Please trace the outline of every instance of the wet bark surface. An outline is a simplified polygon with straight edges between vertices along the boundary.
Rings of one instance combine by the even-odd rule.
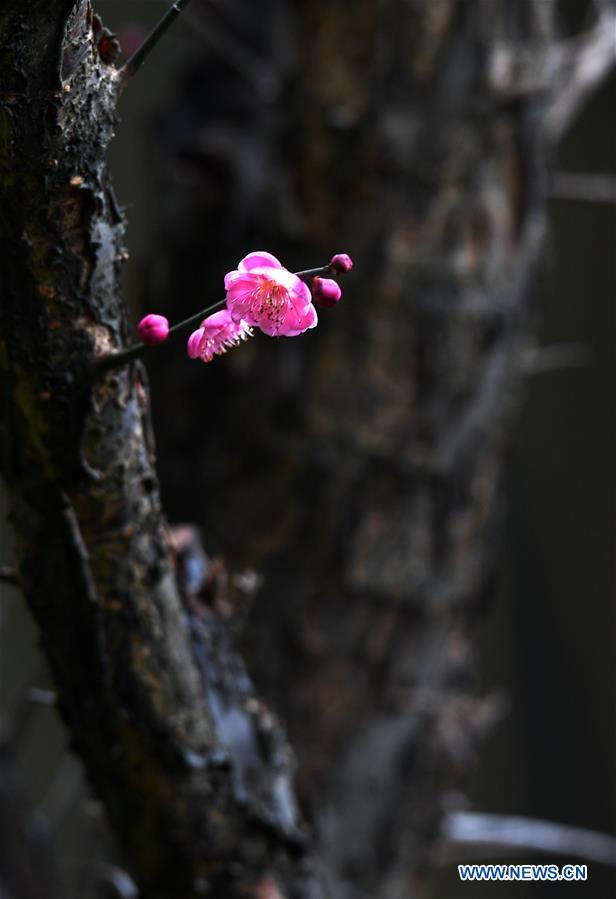
[[[478,741],[492,719],[491,703],[477,695],[470,644],[474,624],[494,591],[501,462],[523,382],[522,358],[532,330],[532,293],[544,247],[546,158],[559,126],[555,89],[544,77],[559,34],[554,3],[358,3],[313,3],[270,3],[258,14],[239,1],[219,13],[229,33],[244,40],[246,67],[240,72],[219,54],[189,65],[171,107],[154,125],[151,144],[158,147],[153,183],[160,209],[158,251],[149,261],[148,307],[180,316],[210,300],[209,290],[250,249],[269,249],[292,270],[327,261],[333,252],[348,251],[357,262],[335,312],[321,311],[319,328],[297,341],[256,341],[206,371],[162,355],[152,362],[164,496],[174,516],[192,507],[210,546],[238,565],[249,565],[265,576],[244,635],[251,670],[284,719],[298,757],[300,794],[311,812],[338,897],[418,895],[438,839],[440,820],[475,763]],[[200,411],[187,417],[177,395]],[[203,22],[212,21],[211,10],[202,5]]]
[[[127,328],[126,312],[117,284],[123,256],[123,223],[105,165],[105,149],[112,136],[120,81],[116,70],[101,59],[91,5],[83,2],[39,4],[27,13],[19,3],[9,4],[1,19],[2,59],[1,153],[3,302],[0,314],[3,415],[3,473],[11,491],[13,520],[19,542],[19,582],[41,630],[41,642],[59,693],[60,710],[95,790],[103,800],[126,859],[144,897],[189,897],[213,888],[215,895],[249,895],[271,868],[282,880],[290,895],[309,895],[313,878],[291,786],[291,761],[280,727],[256,697],[233,645],[196,538],[170,533],[162,515],[155,472],[144,369],[138,364],[97,377],[92,367],[97,358],[125,343]],[[187,553],[191,556],[190,577],[181,574]]]
[[[121,83],[87,0],[21,3],[9,0],[0,18],[1,339],[2,459],[19,545],[19,580],[39,628],[64,719],[145,899],[321,897],[398,899],[421,894],[449,796],[463,785],[491,711],[475,690],[470,645],[473,623],[491,595],[501,460],[521,382],[521,356],[530,329],[530,294],[543,244],[545,151],[602,67],[583,67],[584,49],[557,46],[552,3],[362,3],[286,2],[233,3],[215,13],[244,51],[191,64],[175,100],[155,125],[157,246],[146,271],[149,306],[176,319],[220,297],[209,293],[247,249],[275,251],[292,270],[326,262],[334,251],[348,251],[357,261],[341,305],[301,340],[258,339],[206,369],[169,345],[152,362],[164,497],[172,521],[191,519],[205,532],[206,556],[194,527],[168,528],[160,506],[145,370],[139,363],[95,377],[92,363],[127,341],[126,311],[118,287],[125,225],[104,165]],[[298,791],[317,838],[308,837],[294,798],[292,760],[281,726],[253,688],[234,641],[243,621],[248,668],[286,723],[299,761]],[[262,589],[250,604],[255,579],[232,577],[212,553],[264,576]],[[312,851],[315,842],[329,872],[321,878]]]

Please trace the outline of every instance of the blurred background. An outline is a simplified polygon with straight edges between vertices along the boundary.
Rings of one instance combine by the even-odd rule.
[[[482,811],[536,818],[616,834],[616,715],[615,614],[616,435],[613,409],[616,264],[616,77],[613,73],[587,103],[549,160],[548,246],[534,300],[536,345],[529,347],[523,397],[506,457],[498,542],[496,587],[474,626],[475,665],[480,693],[494,698],[495,719],[480,744],[467,793],[469,807]],[[184,190],[194,190],[200,158],[189,160],[192,181],[187,186],[169,167],[165,152],[196,107],[204,113],[204,142],[215,149],[226,137],[207,131],[207,117],[226,94],[220,80],[229,77],[231,98],[238,78],[259,83],[266,105],[276,102],[277,78],[263,63],[264,46],[256,46],[211,2],[202,17],[194,8],[183,16],[122,99],[111,164],[116,193],[126,213],[130,260],[125,269],[125,288],[135,322],[145,311],[189,313],[160,269],[160,247]],[[86,895],[94,869],[112,895],[131,895],[131,889],[108,863],[116,856],[99,804],[90,796],[55,710],[34,627],[17,591],[0,583],[0,722],[17,764],[18,782],[41,827],[47,830],[70,896]],[[205,547],[237,567],[260,567],[227,523],[216,529],[215,517],[186,504],[192,489],[177,453],[189,436],[178,436],[177,419],[216,415],[209,370],[190,371],[191,385],[176,367],[192,365],[184,360],[152,367],[154,427],[157,434],[165,504],[173,522],[189,520],[206,527]],[[105,25],[118,34],[125,54],[135,47],[166,7],[157,1],[101,2],[95,5]],[[212,255],[200,286],[204,306],[220,297],[222,276],[251,246],[255,223],[244,228],[242,241]],[[616,878],[607,867],[591,863],[588,883],[567,885],[567,892],[588,899],[605,899],[616,894]],[[434,899],[453,899],[478,887],[460,884],[452,862],[438,868],[429,887]],[[254,363],[249,347],[220,363],[216,391]],[[572,35],[587,22],[589,3],[570,0],[560,10]],[[250,667],[266,697],[283,712],[272,684],[277,674],[258,662]],[[6,499],[1,496],[2,565],[11,565],[12,547]],[[518,897],[556,895],[554,884],[523,884],[510,888]],[[200,202],[207,208],[216,174],[210,165],[199,175]],[[303,258],[291,239],[291,255],[302,268],[326,262],[327,258]],[[352,305],[359,278],[347,282],[343,302]],[[295,364],[286,347],[276,364],[287,372]],[[482,895],[501,897],[503,885],[482,884]],[[166,284],[168,308],[158,308],[159,282]],[[217,238],[205,232],[193,237],[205,247]],[[529,861],[530,852],[502,858]],[[208,100],[208,78],[217,86]],[[191,96],[192,104],[178,102],[178,96]],[[276,244],[262,247],[277,254]],[[350,249],[335,245],[331,253]]]

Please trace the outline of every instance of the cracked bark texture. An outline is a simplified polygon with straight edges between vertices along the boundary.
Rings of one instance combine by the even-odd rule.
[[[11,514],[19,543],[19,582],[40,629],[41,643],[59,693],[59,709],[70,731],[72,747],[83,759],[94,790],[102,799],[128,865],[145,899],[256,895],[261,883],[277,877],[290,897],[319,895],[293,797],[291,760],[282,732],[267,709],[257,701],[214,596],[207,600],[207,566],[194,537],[188,542],[193,558],[189,577],[178,578],[188,547],[172,539],[161,511],[148,418],[148,391],[140,364],[93,379],[91,362],[127,339],[126,310],[118,289],[124,223],[113,194],[104,158],[114,130],[118,75],[98,54],[92,8],[87,0],[30,3],[27,10],[15,0],[5,3],[0,18],[0,152],[2,288],[0,362],[3,422],[2,471],[11,493]]]
[[[292,269],[322,263],[334,252],[349,252],[357,262],[336,312],[321,312],[319,328],[297,341],[256,340],[205,370],[161,354],[151,364],[164,500],[175,518],[197,508],[209,546],[265,575],[244,635],[251,670],[284,719],[298,757],[300,795],[311,811],[335,897],[395,899],[423,894],[444,811],[465,783],[493,708],[477,695],[470,644],[474,623],[493,593],[502,459],[522,387],[522,359],[533,329],[532,293],[544,249],[545,169],[551,149],[584,97],[613,62],[613,5],[588,5],[588,33],[565,39],[554,2],[356,2],[275,2],[255,6],[239,0],[215,12],[206,2],[192,7],[197,31],[216,23],[246,47],[242,68],[220,50],[189,63],[172,102],[154,124],[152,137],[158,240],[147,265],[147,306],[179,318],[210,300],[209,290],[246,250],[268,249]]]
[[[174,520],[199,515],[209,546],[266,575],[245,629],[250,668],[286,719],[300,760],[299,788],[330,870],[323,888],[293,797],[291,758],[279,724],[256,695],[233,643],[234,620],[246,601],[202,552],[194,531],[166,528],[155,473],[145,373],[139,364],[92,381],[91,361],[126,342],[127,322],[117,280],[124,255],[123,222],[104,163],[118,99],[117,71],[99,57],[88,0],[6,1],[0,14],[0,162],[2,470],[11,491],[21,586],[38,625],[65,722],[145,899],[366,897],[393,899],[421,895],[447,797],[463,783],[490,711],[474,690],[469,639],[473,622],[490,593],[499,468],[520,381],[520,357],[529,329],[529,293],[540,256],[544,224],[543,169],[547,148],[606,67],[606,19],[614,5],[596,3],[603,20],[583,40],[559,42],[551,2],[371,2],[233,3],[207,14],[227,18],[243,46],[242,53],[192,66],[153,143],[167,173],[157,188],[161,247],[150,267],[150,303],[192,313],[245,250],[263,246],[282,255],[290,269],[323,262],[336,250],[350,251],[359,264],[340,307],[301,341],[254,342],[208,370],[181,359],[176,348],[160,348],[156,400],[165,411],[161,461],[168,507]]]

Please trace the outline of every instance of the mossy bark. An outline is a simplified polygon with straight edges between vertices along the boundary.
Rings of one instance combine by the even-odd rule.
[[[11,514],[19,543],[19,582],[40,629],[42,646],[58,691],[60,709],[96,793],[103,800],[128,865],[145,899],[188,899],[208,891],[215,896],[245,896],[268,875],[276,876],[291,896],[310,896],[313,875],[292,794],[291,761],[281,731],[257,700],[239,658],[235,655],[224,620],[213,605],[194,598],[202,583],[178,586],[176,560],[160,505],[148,415],[148,389],[139,363],[94,378],[94,360],[126,343],[127,319],[118,281],[124,257],[123,220],[111,186],[104,156],[113,134],[119,82],[117,70],[99,57],[91,4],[85,0],[24,3],[5,2],[0,20],[0,147],[2,304],[0,311],[0,364],[3,416],[2,470],[11,493]]]

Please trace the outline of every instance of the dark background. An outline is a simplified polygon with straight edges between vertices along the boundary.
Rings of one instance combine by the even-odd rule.
[[[603,201],[584,201],[554,195],[550,203],[550,247],[539,289],[538,346],[574,345],[560,369],[529,365],[526,397],[508,455],[498,595],[478,631],[477,658],[483,691],[503,698],[503,716],[483,745],[469,794],[474,809],[542,818],[611,833],[616,832],[615,728],[616,672],[613,647],[616,635],[614,541],[616,509],[616,438],[613,409],[616,268],[615,139],[616,78],[612,77],[593,98],[562,143],[552,163],[553,172],[611,174]],[[112,150],[112,167],[118,198],[127,211],[130,261],[126,269],[126,287],[136,320],[143,309],[143,267],[148,265],[149,211],[157,202],[147,177],[152,117],[163,108],[187,55],[210,52],[206,38],[187,18],[178,24],[120,105],[121,120]],[[31,800],[45,814],[64,865],[78,883],[87,859],[108,854],[98,804],[87,798],[78,763],[66,752],[66,738],[52,710],[31,703],[20,742],[20,773]],[[45,685],[44,667],[36,649],[36,635],[17,593],[0,585],[0,716],[8,721],[23,713],[26,692],[31,685]],[[165,5],[155,2],[97,3],[103,21],[129,42],[158,18]],[[612,874],[591,863],[588,884],[567,886],[567,893],[597,899],[615,895]],[[433,896],[445,899],[479,889],[460,885],[452,866],[435,878]],[[518,896],[558,895],[555,885],[517,884],[507,891]],[[3,523],[2,562],[11,563],[10,530]],[[480,886],[482,895],[503,896],[503,884]],[[166,426],[159,414],[154,429]],[[351,287],[343,301],[353,303]],[[217,291],[216,283],[203,289]]]

